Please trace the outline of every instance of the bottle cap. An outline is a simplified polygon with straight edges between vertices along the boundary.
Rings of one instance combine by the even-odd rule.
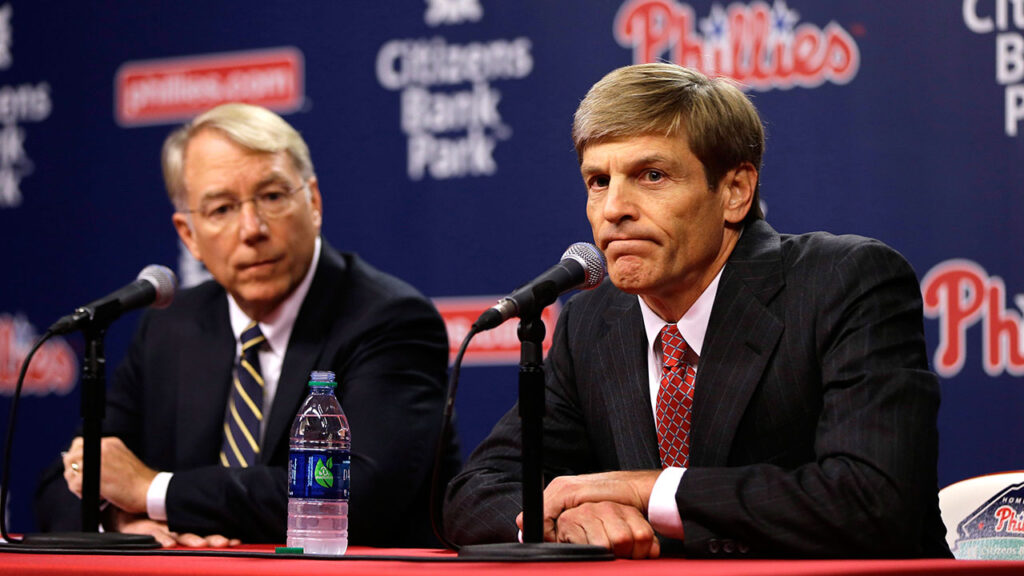
[[[335,373],[331,371],[311,371],[309,386],[326,387],[336,387],[335,377]]]

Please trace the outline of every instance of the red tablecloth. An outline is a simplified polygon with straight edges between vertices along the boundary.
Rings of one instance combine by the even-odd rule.
[[[15,552],[6,549],[0,553],[0,574],[21,575],[79,574],[234,575],[238,576],[335,573],[349,576],[392,574],[416,576],[462,574],[537,576],[537,570],[558,571],[560,576],[574,576],[578,574],[620,576],[646,576],[805,575],[1024,574],[1024,562],[935,560],[695,560],[675,558],[586,562],[469,562],[458,560],[456,553],[440,550],[351,548],[347,558],[318,560],[289,556],[272,555],[274,546],[245,546],[226,550],[224,556],[181,556],[182,549],[173,549],[174,555],[133,552],[127,555],[103,554],[60,554]],[[266,553],[263,557],[247,557],[240,555],[251,552]]]

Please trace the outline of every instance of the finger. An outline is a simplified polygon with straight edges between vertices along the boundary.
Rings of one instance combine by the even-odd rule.
[[[554,542],[557,541],[556,526],[554,519],[545,517],[543,521],[543,532],[542,537],[544,541]],[[522,512],[517,515],[515,522],[519,530],[525,534],[524,529],[524,513]]]
[[[68,450],[61,452],[61,457],[62,463],[65,469],[70,468],[73,464],[82,462],[83,455],[82,444],[79,438],[76,438],[72,443]]]
[[[205,547],[207,544],[207,540],[197,534],[191,533],[186,533],[178,535],[177,540],[180,545],[194,548]]]
[[[619,515],[605,522],[605,528],[614,545],[614,551],[618,557],[629,557],[636,559],[651,557],[651,550],[657,540],[654,530],[643,516],[634,508],[623,507],[618,509]]]
[[[68,489],[80,499],[82,496],[82,477],[80,473],[73,471],[70,467],[65,469],[63,477],[64,476]]]
[[[652,540],[651,545],[647,553],[647,557],[652,559],[660,557],[660,540],[656,535]]]
[[[545,489],[543,495],[543,512],[545,520],[545,531],[547,531],[548,520],[556,520],[563,511],[567,508],[571,508],[571,505],[567,505],[566,498],[566,494],[572,494],[572,489],[566,489],[566,485],[572,483],[572,477],[564,476],[554,478]]]
[[[178,545],[178,542],[174,535],[166,530],[151,526],[146,526],[142,529],[128,529],[124,531],[127,533],[146,534],[150,535],[164,548],[170,548]]]
[[[618,521],[607,527],[613,541],[630,542],[632,547],[627,551],[623,545],[623,555],[636,559],[649,558],[656,558],[660,553],[660,544],[654,530],[642,512],[635,508],[626,506],[616,506],[618,514]]]
[[[563,516],[557,524],[557,534],[554,541],[565,543],[584,544],[590,544],[586,530],[580,525],[579,520],[571,515],[567,517]]]
[[[229,542],[228,538],[218,534],[210,535],[205,538],[207,546],[215,548],[222,548],[228,546]]]
[[[622,516],[618,511],[612,511],[607,515],[597,517],[600,521],[600,532],[607,542],[606,547],[613,551],[616,557],[625,558],[636,558],[645,556],[638,556],[639,552],[633,528],[627,519]]]
[[[592,516],[588,516],[580,522],[580,526],[584,533],[586,539],[584,543],[608,549],[613,551],[617,557],[627,557],[632,548],[632,542],[625,543],[625,548],[623,543],[617,543],[612,541],[607,532],[604,522],[600,517]],[[627,554],[621,554],[618,550],[626,550]]]

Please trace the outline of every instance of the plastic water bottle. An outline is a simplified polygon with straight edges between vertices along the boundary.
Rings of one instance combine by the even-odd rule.
[[[313,371],[309,384],[310,392],[295,418],[290,437],[287,546],[301,548],[307,554],[341,555],[346,552],[348,540],[348,507],[350,476],[350,430],[348,422],[334,393],[335,373],[327,371]]]

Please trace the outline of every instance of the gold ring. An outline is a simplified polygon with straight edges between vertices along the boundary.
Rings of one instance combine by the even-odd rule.
[[[80,472],[80,466],[78,462],[75,462],[71,463],[70,467],[73,472],[78,473]]]

